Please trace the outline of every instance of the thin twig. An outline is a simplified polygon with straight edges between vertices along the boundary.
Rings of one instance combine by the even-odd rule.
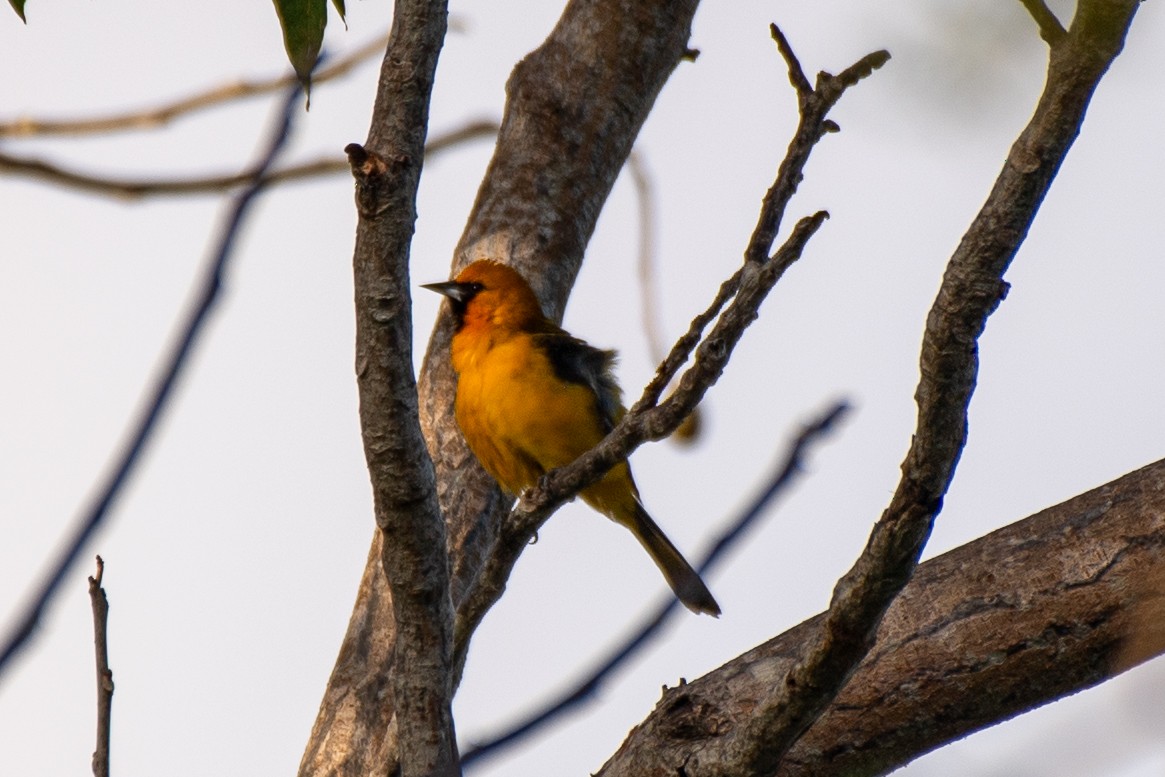
[[[770,33],[787,65],[789,80],[796,92],[799,99],[807,97],[813,93],[813,89],[787,39],[777,25],[773,22],[770,26]]]
[[[640,398],[632,408],[630,412],[640,412],[658,404],[659,398],[699,343],[705,329],[717,317],[728,302],[737,293],[743,273],[742,269],[737,271],[720,285],[716,295],[706,310],[693,319],[687,332],[679,338],[669,353],[657,368],[656,373],[645,388]]]
[[[251,175],[253,183],[235,197],[197,293],[197,299],[170,350],[140,414],[133,423],[127,439],[115,457],[110,471],[91,503],[83,509],[80,520],[63,550],[50,566],[48,576],[35,593],[30,604],[5,642],[0,657],[0,674],[8,667],[10,660],[33,634],[48,603],[88,540],[105,519],[138,460],[156,425],[220,291],[224,270],[233,253],[234,241],[249,207],[264,186],[261,180],[290,136],[293,107],[301,91],[297,82],[288,92],[261,156]]]
[[[92,770],[95,777],[109,777],[112,700],[114,689],[113,674],[109,666],[107,632],[109,606],[105,590],[102,586],[104,567],[103,560],[99,554],[96,558],[96,575],[88,578],[91,607],[93,615],[97,686],[97,735],[96,748],[92,757]]]
[[[1066,37],[1067,32],[1054,14],[1048,7],[1043,0],[1020,0],[1029,13],[1037,24],[1042,39],[1051,46],[1055,46]]]
[[[71,170],[43,160],[26,158],[0,153],[0,171],[95,194],[133,199],[151,196],[174,196],[216,194],[253,181],[253,173],[249,171],[190,177],[156,178],[120,178]],[[351,167],[347,160],[337,156],[299,163],[265,173],[261,181],[263,187],[342,173],[350,175]],[[465,142],[495,136],[498,129],[497,121],[474,120],[459,128],[433,138],[426,146],[426,156],[433,155]]]
[[[627,168],[637,193],[639,222],[638,227],[638,271],[639,277],[642,321],[650,357],[656,364],[664,359],[662,330],[659,324],[660,309],[658,291],[658,275],[656,271],[656,247],[655,242],[656,220],[651,176],[639,151],[634,148],[628,158]]]
[[[259,80],[234,82],[211,88],[157,107],[87,119],[71,120],[46,120],[31,118],[22,118],[0,124],[0,138],[11,137],[86,135],[159,128],[185,115],[246,98],[286,90],[298,81],[295,75],[289,74]],[[331,64],[318,70],[311,78],[314,85],[341,77],[357,66],[384,52],[388,39],[386,35],[372,40],[337,59]]]
[[[697,349],[694,363],[680,380],[677,390],[659,406],[645,406],[643,397],[600,444],[571,464],[548,473],[537,486],[527,491],[502,526],[493,552],[483,567],[476,585],[459,608],[454,637],[455,650],[459,661],[468,646],[468,639],[480,619],[501,594],[517,558],[541,525],[563,502],[595,480],[645,441],[666,437],[680,425],[719,377],[745,329],[756,317],[759,306],[786,269],[799,258],[807,242],[828,215],[823,211],[803,219],[771,261],[762,266],[748,265],[740,275],[740,285],[735,298]],[[662,373],[662,368],[644,393],[652,391]]]
[[[655,197],[651,176],[640,153],[634,148],[628,158],[627,167],[636,190],[639,214],[638,267],[641,307],[641,318],[648,347],[648,354],[653,363],[660,364],[665,358],[663,331],[660,323],[661,309],[659,298],[659,278],[656,265],[656,228]],[[701,425],[700,408],[696,407],[685,421],[670,439],[683,444],[690,444],[697,439]]]
[[[722,285],[710,309],[693,321],[687,333],[680,338],[638,401],[609,435],[595,448],[571,464],[548,473],[537,486],[526,493],[501,527],[496,543],[475,584],[458,609],[454,635],[456,665],[460,665],[475,626],[501,594],[516,560],[538,528],[564,501],[597,478],[647,440],[665,437],[677,428],[718,379],[745,329],[756,318],[760,305],[787,268],[800,257],[807,242],[828,216],[824,210],[800,220],[780,249],[768,258],[786,204],[798,185],[805,162],[821,136],[837,126],[824,117],[846,89],[888,61],[889,54],[881,50],[863,58],[837,76],[821,72],[813,100],[801,100],[804,113],[772,188],[765,196],[757,226],[750,241],[743,268]],[[695,347],[695,361],[683,376],[676,391],[657,407],[658,397]],[[701,333],[725,304],[729,305],[706,338],[700,342]]]
[[[679,602],[674,596],[669,596],[648,615],[582,679],[575,682],[570,689],[505,731],[463,751],[461,762],[464,768],[496,754],[514,745],[595,696],[604,680],[631,659],[659,633],[664,623],[678,610]],[[803,463],[809,450],[837,425],[850,408],[847,402],[836,402],[822,414],[805,425],[790,445],[762,491],[746,509],[727,525],[708,551],[700,557],[696,566],[701,577],[707,574],[766,512],[767,508],[776,497],[787,490],[803,468]]]
[[[804,166],[809,157],[809,152],[825,133],[837,131],[838,125],[824,118],[847,88],[886,63],[891,55],[883,50],[870,53],[837,76],[822,72],[818,76],[816,89],[810,89],[799,62],[777,25],[773,24],[770,31],[788,68],[790,79],[797,92],[800,116],[798,128],[782,162],[773,185],[765,195],[761,212],[745,255],[749,261],[759,263],[767,258],[783,220],[784,211],[802,179]]]

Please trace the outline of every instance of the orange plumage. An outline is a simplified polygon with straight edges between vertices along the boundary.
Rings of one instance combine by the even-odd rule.
[[[454,413],[467,443],[485,469],[505,491],[515,495],[536,484],[544,473],[570,463],[597,444],[624,414],[620,391],[611,371],[615,353],[599,350],[572,336],[546,318],[530,286],[514,269],[494,261],[480,260],[466,267],[454,281],[424,286],[450,298],[459,324],[452,341],[452,364],[459,376]],[[643,508],[627,462],[621,462],[579,495],[587,504],[631,530],[657,564],[679,599],[692,611],[719,615],[720,609],[701,579]]]

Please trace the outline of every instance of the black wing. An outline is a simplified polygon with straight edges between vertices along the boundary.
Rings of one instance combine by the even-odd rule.
[[[541,333],[534,336],[535,342],[547,355],[557,376],[564,381],[587,386],[595,396],[598,410],[603,420],[605,432],[610,430],[623,414],[621,391],[612,372],[616,357],[615,351],[599,349],[562,331],[550,333]]]

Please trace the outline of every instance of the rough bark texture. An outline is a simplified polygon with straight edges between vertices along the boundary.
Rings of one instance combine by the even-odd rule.
[[[990,195],[949,262],[940,291],[927,320],[920,361],[921,376],[917,391],[918,419],[898,488],[855,566],[838,582],[829,611],[805,636],[797,658],[758,695],[747,697],[748,715],[732,724],[732,735],[694,741],[656,762],[656,769],[681,770],[688,775],[762,775],[776,772],[789,748],[826,709],[874,643],[877,628],[887,608],[910,578],[948,487],[966,439],[966,415],[978,371],[977,341],[989,316],[1007,293],[1003,275],[1018,249],[1051,182],[1077,134],[1095,87],[1123,45],[1124,37],[1138,4],[1135,0],[1082,0],[1070,31],[1051,48],[1046,86],[1034,115],[1012,149]],[[727,725],[712,708],[702,709],[712,730]],[[633,771],[614,771],[610,774],[653,774],[638,767]],[[656,742],[646,747],[659,754]]]
[[[528,275],[550,313],[559,318],[599,213],[664,82],[684,55],[696,0],[640,2],[632,0],[574,0],[546,42],[517,66],[507,86],[507,107],[496,150],[463,237],[456,268],[484,251],[509,258]],[[386,774],[394,766],[399,735],[390,692],[396,679],[394,605],[382,567],[382,532],[376,531],[354,609],[300,769],[301,776]],[[448,519],[448,543],[454,599],[459,598],[479,568],[507,504],[467,450],[452,418],[453,379],[447,356],[450,322],[442,319],[434,333],[420,380],[420,416],[435,464],[440,503]],[[375,300],[408,306],[406,265],[393,267],[391,288],[373,289],[371,299],[362,302],[358,279],[358,308],[375,311]],[[378,106],[401,74],[390,42],[378,94]],[[400,156],[377,145],[384,138],[375,119],[367,149],[386,163],[397,164]],[[416,392],[392,394],[386,384],[384,402],[407,414]],[[419,156],[405,155],[410,170],[419,173]],[[415,126],[413,140],[423,141],[423,123]],[[363,385],[367,360],[358,356]],[[444,536],[430,547],[446,546]],[[400,365],[412,363],[397,353]]]
[[[451,610],[462,606],[497,538],[506,503],[466,449],[452,419],[453,375],[447,359],[451,322],[444,316],[433,333],[420,381],[419,414],[436,472],[419,446],[411,379],[397,368],[408,359],[407,249],[424,116],[409,112],[418,82],[426,93],[432,69],[394,55],[391,43],[378,96],[378,111],[368,148],[352,148],[361,216],[356,259],[361,414],[380,525],[343,646],[301,772],[305,774],[439,773],[455,769],[448,701],[460,673],[459,652],[450,671]],[[603,771],[607,774],[761,775],[802,763],[827,763],[792,747],[827,708],[841,714],[834,698],[874,643],[886,609],[910,578],[966,439],[966,411],[977,375],[977,338],[1007,290],[1002,278],[1083,119],[1093,89],[1120,48],[1137,0],[1082,0],[1073,26],[1051,46],[1048,82],[1034,117],[1014,147],[990,197],[952,258],[926,327],[918,392],[919,420],[900,485],[857,564],[838,585],[830,611],[778,641],[780,652],[764,646],[699,683],[667,693],[660,707]],[[452,269],[487,254],[517,266],[532,282],[549,314],[559,318],[601,208],[660,89],[685,52],[695,1],[572,0],[548,40],[514,69],[498,144]],[[841,768],[869,774],[944,742],[957,727],[993,720],[1104,676],[1055,665],[1063,673],[1022,691],[981,690],[963,716],[918,728],[912,740],[871,733],[872,744],[816,746]],[[1106,610],[1105,618],[1064,616],[983,659],[983,673],[1029,652],[1015,645],[1084,644],[1109,673],[1114,643],[1130,632],[1125,610]],[[1106,570],[1122,560],[1160,555],[1159,531],[1153,528],[1133,549],[1114,551]],[[901,703],[918,681],[890,676],[882,704]],[[954,654],[974,653],[994,632],[961,633]],[[865,660],[887,666],[917,641],[900,638],[893,652],[875,652]],[[945,621],[914,631],[922,642],[957,629]],[[415,19],[397,10],[406,28],[424,31],[422,3]],[[956,589],[962,592],[988,566],[966,569]],[[1025,601],[1024,588],[1001,587],[1003,601]],[[809,85],[791,64],[791,79],[802,97]],[[1006,545],[983,564],[1004,563],[1003,555],[1023,548]],[[887,742],[872,772],[861,760]],[[459,611],[458,629],[476,626]],[[389,112],[385,102],[400,99],[404,108]],[[851,751],[859,756],[852,767],[840,760]],[[963,604],[969,618],[985,609]],[[1054,591],[1067,601],[1076,588]],[[447,523],[435,519],[438,499]],[[410,702],[394,710],[393,697]]]
[[[502,258],[519,268],[532,284],[549,316],[560,319],[598,215],[662,86],[685,54],[696,0],[639,2],[628,0],[572,0],[547,40],[516,66],[506,86],[507,105],[495,153],[475,200],[451,273],[482,255]],[[420,379],[422,424],[437,467],[441,503],[448,519],[456,601],[460,601],[496,537],[497,527],[509,506],[466,448],[451,414],[455,381],[448,358],[451,320],[443,315],[432,334]]]
[[[790,751],[776,773],[783,776],[832,774],[881,775],[943,744],[1074,691],[1097,684],[1165,650],[1165,461],[1160,461],[920,565],[883,620],[874,647],[831,707]],[[677,774],[752,774],[723,768],[725,745],[746,729],[755,703],[786,677],[806,640],[821,628],[824,612],[687,685],[666,690],[654,711],[599,773],[603,777],[673,777]]]
[[[356,322],[356,366],[363,442],[370,475],[378,531],[350,627],[300,768],[301,775],[401,774],[407,777],[460,774],[451,709],[452,608],[443,519],[437,501],[435,473],[420,430],[412,365],[412,329],[408,263],[416,216],[415,197],[422,165],[430,94],[448,17],[445,3],[438,0],[397,0],[366,148],[353,143],[347,150],[355,178],[358,221],[354,259]]]
[[[821,72],[816,88],[798,88],[801,120],[763,206],[743,267],[723,284],[710,308],[694,320],[688,333],[677,342],[638,401],[599,445],[572,463],[550,473],[535,487],[525,492],[522,503],[504,519],[490,553],[466,596],[459,602],[454,637],[455,659],[460,667],[472,632],[485,613],[501,597],[515,561],[553,510],[647,440],[666,438],[689,416],[709,388],[718,380],[746,328],[756,319],[761,304],[788,267],[800,257],[806,244],[829,215],[823,211],[801,219],[781,247],[769,255],[786,206],[802,178],[801,170],[819,140],[837,126],[825,117],[844,92],[886,62],[890,55],[881,50],[866,56],[837,76]],[[660,392],[689,357],[693,360],[669,398],[659,403]],[[774,24],[771,31],[789,61],[791,73],[801,68]]]

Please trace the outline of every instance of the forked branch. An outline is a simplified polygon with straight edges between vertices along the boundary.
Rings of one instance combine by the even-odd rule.
[[[916,392],[918,419],[897,489],[854,567],[838,582],[829,611],[807,631],[783,677],[775,680],[762,698],[751,698],[739,718],[723,710],[715,737],[687,739],[672,749],[654,740],[648,747],[668,769],[681,764],[688,775],[736,773],[775,774],[789,748],[826,709],[868,651],[887,607],[910,578],[948,487],[966,439],[967,411],[978,370],[978,337],[1008,289],[1002,277],[1022,241],[1055,174],[1075,138],[1096,84],[1120,50],[1137,5],[1136,0],[1082,0],[1072,30],[1050,58],[1046,86],[1031,122],[1016,141],[990,195],[952,257],[926,324],[920,360],[920,381]],[[627,769],[653,728],[641,726],[603,773],[610,776],[643,772]],[[691,685],[682,691],[690,702],[694,689]],[[693,684],[715,681],[714,674]]]
[[[539,486],[527,493],[500,529],[498,539],[474,587],[458,610],[454,639],[458,667],[462,663],[472,632],[490,606],[500,597],[515,561],[536,531],[556,508],[647,440],[660,439],[673,432],[719,378],[744,330],[756,317],[760,305],[787,268],[800,257],[807,242],[829,215],[823,211],[800,220],[780,249],[768,258],[788,200],[797,188],[805,161],[820,138],[834,126],[825,116],[846,89],[889,59],[884,51],[867,56],[837,77],[822,72],[812,95],[800,97],[801,121],[764,203],[743,267],[722,286],[711,307],[694,321],[687,334],[681,337],[640,399],[601,444],[569,466],[550,472]],[[694,363],[681,378],[677,389],[666,401],[658,403],[659,394],[695,348]],[[718,320],[710,333],[701,340],[704,329],[714,319]],[[763,252],[757,260],[757,246]]]

